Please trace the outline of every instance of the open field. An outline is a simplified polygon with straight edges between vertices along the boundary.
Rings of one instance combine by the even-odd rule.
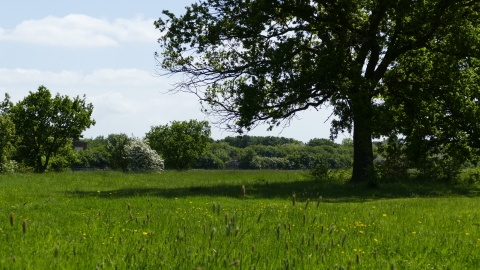
[[[124,174],[116,172],[82,172],[36,175],[32,174],[0,175],[0,269],[11,269],[223,269],[228,267],[244,269],[391,269],[480,269],[480,203],[478,187],[452,187],[422,183],[386,185],[374,190],[359,186],[332,184],[328,185],[306,179],[302,171],[190,171],[186,172],[165,172],[161,174]],[[242,193],[242,184],[246,189],[246,197]],[[293,206],[293,193],[297,200]]]

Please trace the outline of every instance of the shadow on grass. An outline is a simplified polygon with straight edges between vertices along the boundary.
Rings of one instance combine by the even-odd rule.
[[[475,197],[480,195],[480,187],[451,186],[444,184],[384,184],[377,188],[371,188],[364,185],[336,184],[326,184],[315,181],[295,181],[291,182],[272,183],[262,182],[246,186],[246,199],[290,198],[294,193],[299,201],[304,201],[309,198],[315,201],[321,196],[323,202],[358,202],[381,199],[407,198],[418,197],[443,197],[462,196]],[[67,196],[82,197],[98,197],[108,199],[149,196],[169,198],[196,197],[223,197],[242,198],[242,190],[241,186],[235,185],[221,185],[207,186],[193,185],[189,187],[173,188],[139,188],[95,191],[66,191]]]

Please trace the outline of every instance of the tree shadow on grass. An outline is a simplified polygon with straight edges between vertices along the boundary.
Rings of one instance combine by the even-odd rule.
[[[321,196],[323,202],[360,202],[381,199],[407,198],[418,197],[448,197],[459,196],[476,197],[480,195],[480,187],[452,186],[444,184],[403,184],[399,183],[395,184],[386,184],[376,188],[372,188],[365,185],[338,184],[338,183],[327,184],[316,181],[302,181],[269,183],[265,181],[259,181],[257,183],[246,186],[246,199],[291,198],[294,193],[299,201],[304,201],[308,198],[315,201]],[[193,185],[188,187],[170,188],[139,188],[93,191],[83,191],[79,190],[66,192],[67,196],[80,197],[96,197],[108,199],[151,196],[154,197],[175,198],[194,197],[223,197],[242,198],[242,188],[238,185],[217,185],[211,186]]]

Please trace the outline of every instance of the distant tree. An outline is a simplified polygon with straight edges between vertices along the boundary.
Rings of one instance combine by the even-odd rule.
[[[15,126],[8,113],[12,105],[10,101],[10,96],[6,92],[4,101],[0,102],[0,171],[3,171],[3,164],[7,164],[6,163],[13,155],[15,151]]]
[[[30,92],[29,95],[15,105],[10,110],[10,114],[15,125],[16,131],[19,138],[17,153],[22,160],[29,166],[33,166],[36,172],[41,173],[45,172],[52,156],[69,141],[77,139],[81,137],[83,131],[96,123],[91,117],[93,110],[93,105],[85,103],[85,95],[83,98],[77,97],[71,99],[67,96],[61,96],[58,94],[52,98],[50,91],[44,86],[40,86],[37,92]]]
[[[202,155],[207,149],[208,144],[210,140],[210,132],[211,134],[209,123],[204,121],[189,120],[191,121],[174,121],[166,125],[154,126],[146,135],[147,138],[151,147],[159,153],[165,160],[165,164],[167,169],[185,170],[191,168],[195,163],[198,157]]]
[[[9,116],[5,114],[0,114],[0,166],[10,160],[15,152],[15,126],[13,122]],[[1,166],[0,171],[3,171]]]
[[[218,157],[214,154],[212,152],[208,151],[198,157],[195,165],[194,168],[201,169],[224,169],[225,167],[225,163]]]
[[[127,168],[129,171],[140,172],[157,172],[163,170],[164,166],[164,160],[159,156],[155,150],[152,150],[146,141],[136,138],[131,139],[131,143],[125,146],[126,158],[128,163]]]
[[[107,138],[107,144],[106,148],[109,154],[109,162],[112,169],[120,169],[125,172],[128,168],[127,149],[126,147],[131,144],[131,139],[127,135],[122,133],[123,134],[110,134]]]
[[[321,138],[313,138],[315,139],[311,139],[307,144],[307,146],[319,146],[328,145],[333,147],[337,147],[338,145],[333,141],[329,139]]]

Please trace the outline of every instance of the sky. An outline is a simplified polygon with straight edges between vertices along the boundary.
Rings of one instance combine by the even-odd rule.
[[[79,1],[52,0],[32,1],[18,0],[14,1],[0,0],[0,101],[7,92],[15,104],[31,92],[35,92],[41,84],[47,87],[53,95],[57,93],[71,97],[85,96],[88,103],[92,103],[94,107],[93,117],[97,123],[82,134],[88,139],[115,133],[124,133],[131,136],[142,137],[154,126],[168,124],[172,121],[186,121],[193,119],[215,122],[216,118],[209,118],[200,111],[201,107],[196,96],[185,93],[172,94],[167,92],[176,81],[175,77],[158,76],[154,56],[155,51],[161,52],[157,41],[161,34],[152,23],[161,16],[162,10],[168,10],[178,15],[183,14],[186,6],[190,5],[197,0],[115,1],[106,0],[98,1],[87,0]],[[286,127],[267,131],[267,126],[258,126],[247,134],[254,136],[281,136],[306,142],[314,138],[328,138],[329,134],[331,109],[327,108],[317,110],[313,109],[302,112]],[[212,138],[217,139],[237,135],[212,124]],[[336,141],[351,137],[351,134],[342,134]]]

